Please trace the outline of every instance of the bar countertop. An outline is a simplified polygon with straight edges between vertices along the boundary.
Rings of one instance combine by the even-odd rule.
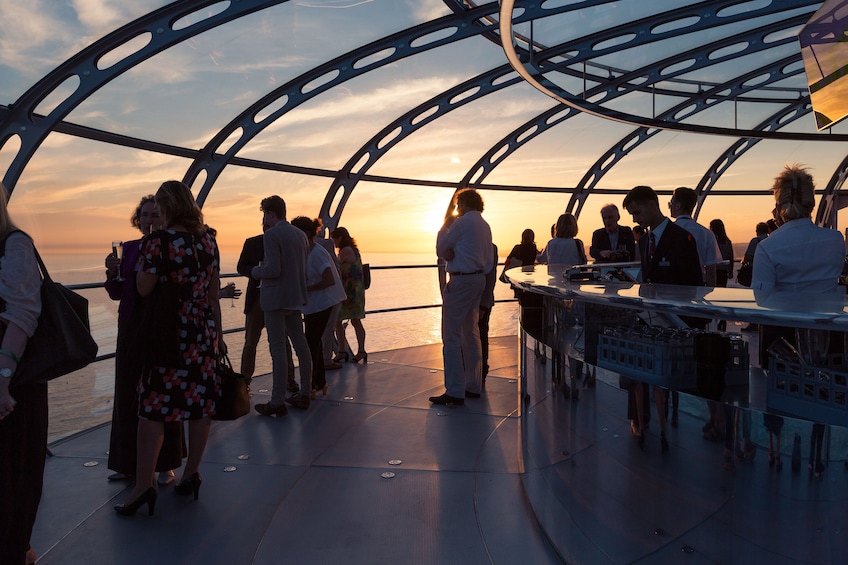
[[[772,325],[848,331],[848,313],[845,294],[824,295],[789,292],[764,292],[743,288],[722,288],[633,283],[613,281],[569,282],[562,277],[562,269],[541,265],[530,267],[517,267],[506,271],[506,276],[511,283],[522,290],[565,299],[575,299],[591,303],[611,305],[640,310],[652,310],[688,316],[752,322]]]

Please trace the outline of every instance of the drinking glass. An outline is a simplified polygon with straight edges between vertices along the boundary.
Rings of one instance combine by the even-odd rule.
[[[112,241],[112,253],[120,260],[122,257],[123,245],[122,241],[116,240],[118,241]],[[120,281],[125,281],[121,274],[121,269],[119,265],[118,276],[113,280]]]

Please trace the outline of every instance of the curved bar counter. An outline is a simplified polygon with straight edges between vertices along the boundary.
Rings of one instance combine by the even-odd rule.
[[[563,280],[561,268],[542,266],[511,269],[505,274],[520,296],[520,384],[523,401],[521,419],[525,490],[538,521],[567,563],[761,563],[848,563],[848,370],[845,341],[848,319],[844,296],[761,295],[748,289],[671,286],[599,281],[572,283]],[[628,391],[636,380],[679,392],[679,415],[675,426],[667,425],[669,452],[661,452],[657,407],[651,399],[651,416],[643,451],[632,434],[628,416]],[[679,316],[718,319],[799,329],[801,355],[790,347],[774,348],[769,372],[759,368],[757,335],[681,330]],[[703,346],[703,334],[721,337],[730,348],[715,355]],[[724,387],[710,386],[716,364],[722,367]],[[724,422],[725,429],[703,431],[708,421]]]

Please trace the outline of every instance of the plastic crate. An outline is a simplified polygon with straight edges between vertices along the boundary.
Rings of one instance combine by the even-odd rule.
[[[848,368],[841,366],[836,368],[811,366],[801,362],[793,362],[771,357],[769,361],[769,367],[767,383],[767,407],[771,410],[777,410],[791,416],[802,418],[812,421],[844,426],[848,426]]]
[[[600,335],[598,358],[599,367],[621,373],[625,375],[648,383],[676,389],[685,389],[694,388],[696,383],[696,367],[694,361],[693,341],[689,339],[664,339],[633,335],[610,335],[605,333]]]
[[[653,384],[681,390],[691,390],[697,387],[697,367],[694,351],[694,334],[664,340],[658,337],[634,334],[623,328],[609,328],[609,333],[601,333],[598,354],[598,366]],[[749,385],[749,367],[750,363],[748,342],[735,334],[726,334],[730,339],[730,356],[726,366],[725,379],[726,386]]]

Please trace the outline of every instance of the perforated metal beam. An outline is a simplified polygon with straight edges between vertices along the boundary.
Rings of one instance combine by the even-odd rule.
[[[686,119],[719,103],[724,103],[757,88],[780,81],[803,72],[803,67],[792,69],[788,67],[798,63],[800,57],[793,55],[773,63],[748,72],[725,83],[717,85],[672,107],[658,116],[659,119],[670,121]],[[566,209],[578,215],[590,191],[599,183],[603,176],[638,146],[663,131],[650,128],[638,128],[619,141],[599,158],[587,172],[578,184],[578,190],[573,196]],[[753,85],[747,84],[752,79],[763,76],[767,77]],[[797,100],[788,105],[793,108]],[[809,100],[807,95],[803,100]],[[743,138],[749,140],[753,138]]]
[[[822,134],[793,132],[767,131],[759,132],[755,130],[735,128],[725,128],[680,122],[670,122],[627,113],[587,101],[567,91],[547,78],[545,74],[556,68],[534,58],[527,62],[523,61],[511,39],[503,42],[504,51],[512,67],[530,84],[548,96],[568,106],[594,116],[642,127],[737,137],[802,140],[823,140]],[[723,25],[743,15],[739,22],[761,15],[777,13],[796,9],[819,2],[796,1],[792,2],[775,0],[765,6],[727,16],[719,15],[729,5],[725,2],[704,2],[645,18],[605,32],[606,40],[601,42],[595,41],[584,46],[587,51],[599,46],[619,42],[614,46],[617,50],[645,45],[668,37]],[[513,38],[513,23],[509,17],[516,6],[524,7],[526,3],[512,0],[501,0],[501,37]],[[681,24],[677,28],[658,31],[661,25],[675,20]],[[848,140],[848,135],[836,135],[830,134],[828,141]],[[590,55],[594,57],[603,55],[609,47],[595,49]],[[579,52],[573,59],[588,58],[591,53]]]
[[[848,177],[848,157],[846,157],[837,168],[831,177],[825,189],[819,204],[816,216],[816,224],[823,227],[837,229],[837,211],[847,204],[841,200],[841,191]]]
[[[75,108],[93,93],[121,74],[169,47],[222,24],[288,0],[241,0],[223,3],[218,0],[180,0],[139,18],[107,35],[70,58],[31,87],[15,102],[0,124],[0,149],[15,135],[20,139],[20,147],[2,180],[11,195],[24,169],[48,134]],[[78,80],[78,87],[44,117],[37,118],[35,114],[39,104],[69,80]],[[149,41],[139,49],[108,67],[100,68],[102,58],[144,35],[149,35]],[[201,13],[204,19],[180,29],[174,29],[174,24],[195,13]],[[213,5],[224,8],[212,16],[202,10]]]
[[[495,33],[498,23],[490,17],[498,13],[497,2],[485,5],[433,20],[378,40],[327,62],[283,84],[252,104],[227,124],[201,149],[200,157],[190,165],[184,177],[186,183],[192,186],[202,172],[206,175],[197,197],[203,203],[228,162],[258,134],[294,108],[336,86],[361,75],[419,53],[477,35]],[[609,2],[611,0],[589,0],[578,5],[545,8],[537,3],[515,19],[519,23]]]
[[[739,140],[730,146],[711,166],[699,182],[695,189],[698,196],[698,202],[693,216],[696,220],[705,199],[723,173],[748,151],[761,141],[760,139],[745,138]],[[759,124],[756,129],[774,130],[785,126],[813,112],[809,97],[805,97],[792,105],[774,114]]]

